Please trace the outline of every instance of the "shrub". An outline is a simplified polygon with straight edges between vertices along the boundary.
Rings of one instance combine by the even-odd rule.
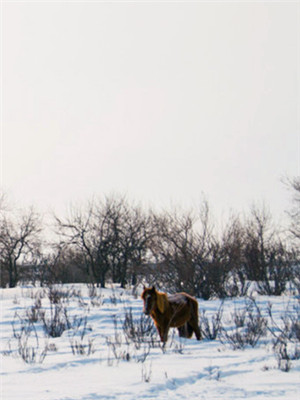
[[[298,344],[296,343],[292,344],[287,342],[289,341],[285,338],[282,338],[279,340],[274,341],[273,349],[275,357],[276,357],[278,365],[278,369],[279,369],[284,372],[289,372],[292,367],[292,365],[291,361],[294,360],[300,359],[300,348]]]
[[[94,345],[94,340],[90,338],[89,338],[86,343],[81,337],[78,341],[78,339],[71,339],[70,344],[73,355],[83,355],[88,356],[94,353],[95,352]]]
[[[136,348],[140,348],[142,343],[148,342],[153,348],[155,346],[155,342],[157,342],[157,333],[152,321],[150,317],[143,314],[142,313],[138,319],[133,319],[132,309],[130,308],[125,311],[125,318],[123,324],[123,331],[126,338],[128,342],[132,342],[135,344]]]
[[[224,302],[222,302],[217,312],[211,317],[210,322],[206,315],[205,310],[200,310],[199,314],[200,326],[199,326],[202,336],[207,339],[211,340],[215,340],[219,334],[221,330],[221,321],[223,313],[223,306]]]
[[[44,317],[45,312],[42,308],[42,305],[41,300],[38,296],[35,300],[34,304],[28,309],[26,311],[26,316],[29,322],[35,323],[42,320]]]
[[[280,317],[281,323],[280,325],[276,323],[274,317],[273,318],[272,304],[268,304],[268,313],[271,320],[272,325],[270,329],[269,329],[275,340],[282,340],[284,339],[291,342],[298,343],[300,342],[300,304],[299,302],[292,305],[288,304],[283,315]]]
[[[93,307],[101,307],[103,303],[103,297],[100,292],[100,294],[98,294],[98,288],[93,285],[88,285],[88,291],[90,299],[90,302]]]
[[[80,291],[76,290],[72,288],[67,290],[61,290],[52,286],[48,288],[47,294],[50,304],[50,311],[47,313],[42,313],[42,321],[44,330],[47,335],[53,337],[60,337],[63,333],[65,331],[72,328],[76,328],[76,326],[82,322],[82,318],[74,317],[72,320],[69,315],[67,307],[65,304],[70,302],[70,299],[75,297],[79,299],[79,306],[84,307],[85,305],[82,299]]]
[[[90,338],[86,338],[86,333],[92,329],[87,327],[87,316],[79,318],[73,318],[73,327],[74,331],[73,336],[70,340],[70,344],[73,355],[84,355],[89,356],[95,352],[94,345],[94,339]],[[77,338],[74,337],[77,336]]]
[[[71,325],[67,310],[67,309],[60,304],[51,304],[50,309],[50,314],[48,314],[48,318],[45,314],[42,319],[43,325],[44,330],[47,335],[53,337],[60,337],[65,330],[70,329]]]
[[[262,316],[260,311],[254,300],[250,300],[250,302],[246,303],[246,306],[244,310],[235,310],[235,312],[231,314],[231,322],[234,327],[232,332],[222,327],[222,333],[220,338],[222,343],[228,343],[234,350],[239,349],[243,349],[249,345],[255,347],[261,337],[266,335],[267,331],[267,319]]]
[[[273,350],[279,369],[285,372],[289,372],[292,367],[292,361],[295,360],[300,359],[300,306],[299,302],[291,306],[289,303],[280,319],[282,324],[277,324],[273,316],[272,306],[270,303],[267,310],[272,323],[272,325],[269,330],[273,336]]]
[[[48,348],[45,345],[41,350],[37,333],[33,323],[27,320],[20,318],[16,313],[15,319],[12,324],[14,338],[17,340],[17,353],[22,359],[26,363],[32,364],[33,363],[42,363],[46,357]],[[16,323],[16,317],[19,320]],[[20,325],[17,328],[16,325]]]

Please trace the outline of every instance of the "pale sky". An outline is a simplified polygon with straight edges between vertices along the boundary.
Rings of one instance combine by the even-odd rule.
[[[247,210],[253,202],[264,202],[277,214],[289,207],[290,195],[280,180],[286,176],[300,175],[300,137],[299,128],[300,88],[299,79],[300,7],[298,2],[32,2],[3,2],[1,6],[2,16],[2,87],[1,182],[3,190],[21,204],[33,204],[43,209],[63,210],[71,203],[114,192],[128,195],[129,199],[164,208],[170,205],[193,206],[205,196],[218,214],[228,210]]]

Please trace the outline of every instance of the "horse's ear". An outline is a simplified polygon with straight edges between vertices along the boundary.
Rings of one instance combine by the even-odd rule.
[[[145,284],[144,286],[143,284],[143,290],[147,289],[146,288]]]
[[[166,305],[167,301],[166,296],[167,295],[158,293],[157,296],[157,306],[159,310],[162,314],[164,313],[166,309]]]
[[[152,286],[151,291],[152,292],[154,293],[156,290],[155,286]]]

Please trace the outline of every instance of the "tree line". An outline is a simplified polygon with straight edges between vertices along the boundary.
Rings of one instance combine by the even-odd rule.
[[[292,281],[299,290],[300,196],[300,177],[296,177],[288,182],[292,193],[294,206],[287,210],[290,220],[289,230],[283,232],[274,223],[271,215],[267,208],[253,206],[245,218],[234,214],[222,229],[217,231],[214,227],[208,203],[203,201],[200,211],[161,211],[145,210],[121,196],[114,196],[93,200],[79,207],[72,206],[67,216],[53,216],[51,240],[45,240],[43,234],[43,221],[41,215],[32,208],[25,210],[12,210],[2,196],[0,203],[0,249],[1,287],[14,287],[20,283],[29,282],[42,285],[54,283],[67,283],[84,282],[103,287],[109,282],[118,283],[124,288],[127,284],[135,285],[142,282],[156,285],[170,292],[183,291],[204,299],[242,295],[246,294],[251,283],[256,281],[257,289],[262,294],[279,295],[285,291],[287,283]]]

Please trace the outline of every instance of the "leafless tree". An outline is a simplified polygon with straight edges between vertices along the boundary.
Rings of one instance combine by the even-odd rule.
[[[246,295],[249,287],[249,283],[244,267],[243,269],[244,261],[245,228],[239,216],[237,215],[231,215],[227,224],[222,233],[222,238],[223,262],[229,266],[231,277],[227,282],[228,287],[226,289],[229,296]]]
[[[155,232],[152,242],[151,248],[156,260],[156,263],[159,267],[158,273],[160,281],[169,286],[169,290],[175,291],[184,289],[190,293],[194,293],[195,263],[195,252],[196,240],[193,228],[194,228],[195,218],[191,213],[179,214],[175,211],[174,213],[164,213],[153,216],[153,221]]]
[[[290,217],[290,231],[295,239],[298,241],[300,240],[300,177],[296,177],[287,181],[288,185],[291,190],[292,188],[293,196],[293,206],[289,212],[287,213]]]
[[[186,291],[191,294],[202,297],[207,299],[211,297],[217,286],[215,280],[220,278],[220,273],[221,266],[218,259],[218,248],[213,235],[211,224],[209,218],[209,208],[206,202],[202,206],[199,216],[192,212],[183,212],[163,213],[153,218],[155,233],[151,248],[156,260],[158,276],[157,277],[158,283],[161,283],[171,291]]]
[[[300,251],[299,247],[300,239],[300,176],[296,176],[296,177],[284,180],[284,183],[287,185],[288,189],[292,191],[292,205],[287,212],[290,222],[289,227],[289,231],[291,240],[291,244],[293,248],[293,281],[295,286],[300,294]]]
[[[136,206],[129,206],[127,202],[122,202],[116,211],[114,228],[116,233],[116,252],[116,263],[113,267],[112,276],[114,282],[119,282],[123,288],[130,277],[132,283],[135,285],[140,266],[146,262],[149,245],[149,241],[152,235],[151,223],[150,222],[151,217],[141,210],[141,208]]]
[[[22,266],[34,263],[34,259],[40,255],[41,241],[41,219],[38,213],[31,208],[27,211],[21,210],[14,210],[14,213],[9,210],[2,210],[0,213],[0,249],[1,271],[1,285],[9,284],[9,287],[15,287],[20,279],[22,274]]]
[[[245,245],[244,249],[245,261],[245,270],[246,270],[248,279],[254,281],[262,281],[265,277],[267,265],[266,250],[271,244],[275,234],[274,229],[272,229],[272,220],[270,212],[265,206],[261,207],[253,206],[251,210],[251,215],[246,223],[245,232]]]
[[[273,223],[270,212],[264,207],[260,209],[253,206],[250,220],[246,223],[246,228],[244,248],[244,266],[248,279],[257,282],[259,290],[264,294],[273,295],[280,295],[285,289],[286,283],[291,277],[291,258],[286,244],[279,234]]]
[[[56,221],[59,229],[60,241],[60,247],[68,246],[78,251],[83,255],[87,272],[91,275],[94,282],[98,285],[105,286],[105,276],[109,267],[108,263],[107,250],[110,240],[110,228],[107,220],[107,216],[100,212],[99,214],[99,208],[94,202],[90,202],[85,208],[77,207],[72,207],[68,217],[62,219],[56,216]]]
[[[115,281],[120,282],[123,287],[128,277],[128,271],[131,267],[131,273],[138,264],[141,263],[146,250],[147,234],[147,223],[142,214],[139,208],[130,207],[124,197],[109,197],[102,200],[90,202],[87,207],[83,208],[72,209],[69,217],[64,220],[57,217],[55,218],[59,228],[61,239],[61,244],[65,243],[77,249],[84,257],[86,269],[92,277],[94,282],[99,286],[104,287],[108,274]]]

